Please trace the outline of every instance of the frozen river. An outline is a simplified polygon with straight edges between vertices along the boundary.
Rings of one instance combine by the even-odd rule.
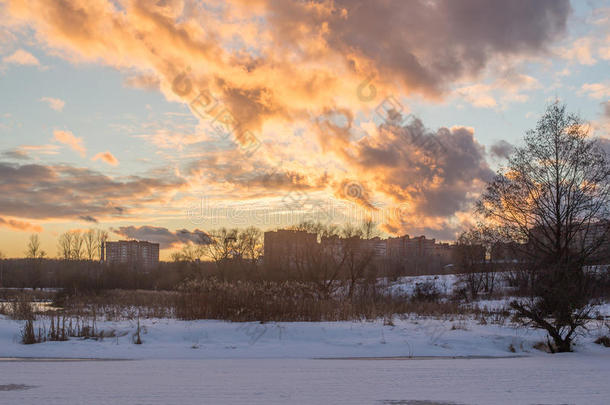
[[[0,360],[0,403],[9,404],[193,404],[447,404],[607,404],[610,397],[610,355],[592,356],[567,354],[543,357],[490,359],[374,360],[256,359],[77,361],[14,361]]]

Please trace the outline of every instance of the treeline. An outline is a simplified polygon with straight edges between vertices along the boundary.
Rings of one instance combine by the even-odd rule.
[[[104,243],[108,238],[108,232],[100,229],[91,229],[84,231],[74,230],[63,233],[59,235],[57,243],[57,257],[67,260],[91,260],[101,259],[101,249]],[[29,239],[25,252],[25,257],[29,259],[43,259],[49,256],[47,252],[42,249],[38,234],[32,234]],[[0,259],[4,258],[0,251]]]
[[[314,234],[316,239],[299,245],[297,250],[279,258],[263,258],[263,232],[255,227],[212,230],[199,241],[185,243],[181,250],[173,254],[171,262],[161,262],[156,268],[144,268],[135,264],[128,265],[100,263],[99,248],[108,238],[106,231],[92,230],[84,232],[71,231],[60,235],[58,239],[59,259],[49,259],[41,248],[37,235],[31,235],[26,251],[27,259],[0,259],[0,286],[18,288],[50,288],[65,289],[73,292],[112,289],[140,289],[173,290],[188,282],[213,278],[223,282],[250,281],[293,281],[307,283],[315,287],[320,295],[328,297],[339,289],[344,289],[350,297],[363,285],[373,283],[380,277],[396,278],[404,275],[438,274],[444,272],[442,265],[430,256],[393,259],[377,256],[374,251],[361,243],[363,239],[371,239],[378,235],[376,225],[369,220],[357,226],[349,224],[341,225],[304,222],[290,228]],[[455,263],[449,271],[472,274],[469,294],[474,297],[481,291],[493,293],[495,272],[508,270],[506,265],[480,261],[477,249],[492,243],[464,234],[457,243]],[[327,243],[318,243],[325,238]]]
[[[162,262],[155,268],[150,269],[137,266],[101,263],[99,250],[108,237],[107,232],[93,229],[85,232],[71,231],[58,236],[58,259],[49,259],[40,246],[38,235],[32,235],[27,246],[25,259],[0,259],[0,286],[22,288],[58,288],[73,291],[81,290],[126,289],[177,289],[183,282],[213,278],[222,281],[296,281],[310,283],[323,295],[328,296],[345,284],[349,295],[353,294],[358,285],[366,281],[370,282],[381,276],[399,277],[416,268],[419,273],[434,273],[435,267],[424,258],[396,263],[375,256],[374,250],[362,248],[361,240],[378,236],[375,223],[367,221],[358,226],[347,224],[342,226],[310,222],[301,223],[290,229],[301,230],[317,235],[315,243],[300,245],[298,254],[287,254],[282,261],[263,260],[263,232],[255,227],[212,230],[199,241],[185,243],[181,250],[172,254],[172,262]],[[332,239],[333,243],[324,244],[324,249],[319,242],[323,238]]]
[[[58,257],[68,260],[88,260],[101,259],[101,251],[103,244],[108,240],[108,232],[98,229],[90,229],[83,232],[76,230],[66,232],[60,235],[58,239]]]
[[[192,276],[187,273],[195,270],[188,266],[183,266],[179,263],[163,262],[157,267],[144,272],[125,265],[108,265],[99,261],[51,259],[2,259],[0,263],[0,287],[9,288],[25,288],[40,289],[44,288],[63,289],[71,293],[84,293],[112,289],[130,289],[173,290],[180,282]],[[211,273],[214,265],[209,262],[202,262],[197,265],[198,273]]]

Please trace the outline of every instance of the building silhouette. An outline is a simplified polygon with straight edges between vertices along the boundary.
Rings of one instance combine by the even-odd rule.
[[[287,270],[302,267],[321,254],[325,254],[339,261],[347,254],[361,258],[370,257],[370,263],[383,273],[392,271],[400,273],[413,273],[435,271],[441,271],[443,267],[456,261],[456,245],[447,243],[437,243],[435,239],[428,239],[422,236],[412,238],[408,235],[383,239],[376,237],[367,239],[359,237],[344,238],[336,236],[321,237],[319,241],[317,234],[304,231],[282,229],[274,231],[264,232],[264,263],[270,268]]]
[[[133,269],[143,269],[147,270],[156,267],[159,263],[159,244],[146,241],[125,240],[105,242],[101,249],[101,260],[110,265],[115,265],[117,264],[126,265]]]
[[[311,254],[311,249],[317,248],[317,234],[304,231],[280,229],[276,231],[269,231],[264,233],[264,259],[265,265],[271,268],[290,268],[301,262],[307,260],[307,256]]]

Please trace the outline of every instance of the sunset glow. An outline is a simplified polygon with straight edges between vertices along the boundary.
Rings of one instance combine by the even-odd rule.
[[[472,205],[512,148],[535,123],[545,105],[559,98],[590,122],[593,135],[606,138],[610,127],[610,4],[606,2],[538,1],[534,2],[424,1],[336,1],[44,0],[0,0],[0,251],[9,257],[22,256],[29,236],[39,232],[43,247],[50,257],[57,256],[56,237],[67,230],[95,228],[108,230],[111,239],[130,238],[152,240],[162,234],[161,259],[166,259],[192,235],[222,226],[273,229],[309,219],[340,224],[372,218],[386,236],[411,234],[451,241],[472,222]]]

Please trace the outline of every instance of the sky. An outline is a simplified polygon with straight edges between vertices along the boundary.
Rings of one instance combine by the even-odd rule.
[[[484,187],[548,105],[558,99],[589,122],[592,137],[610,137],[610,1],[516,0],[508,2],[433,0],[410,1],[320,0],[316,1],[268,0],[0,0],[0,252],[9,257],[23,256],[29,236],[37,232],[49,257],[57,256],[57,235],[70,230],[107,229],[114,240],[129,238],[161,242],[161,259],[203,233],[221,227],[257,226],[265,231],[309,220],[340,224],[374,219],[382,235],[424,235],[448,242],[473,222],[472,207]]]

